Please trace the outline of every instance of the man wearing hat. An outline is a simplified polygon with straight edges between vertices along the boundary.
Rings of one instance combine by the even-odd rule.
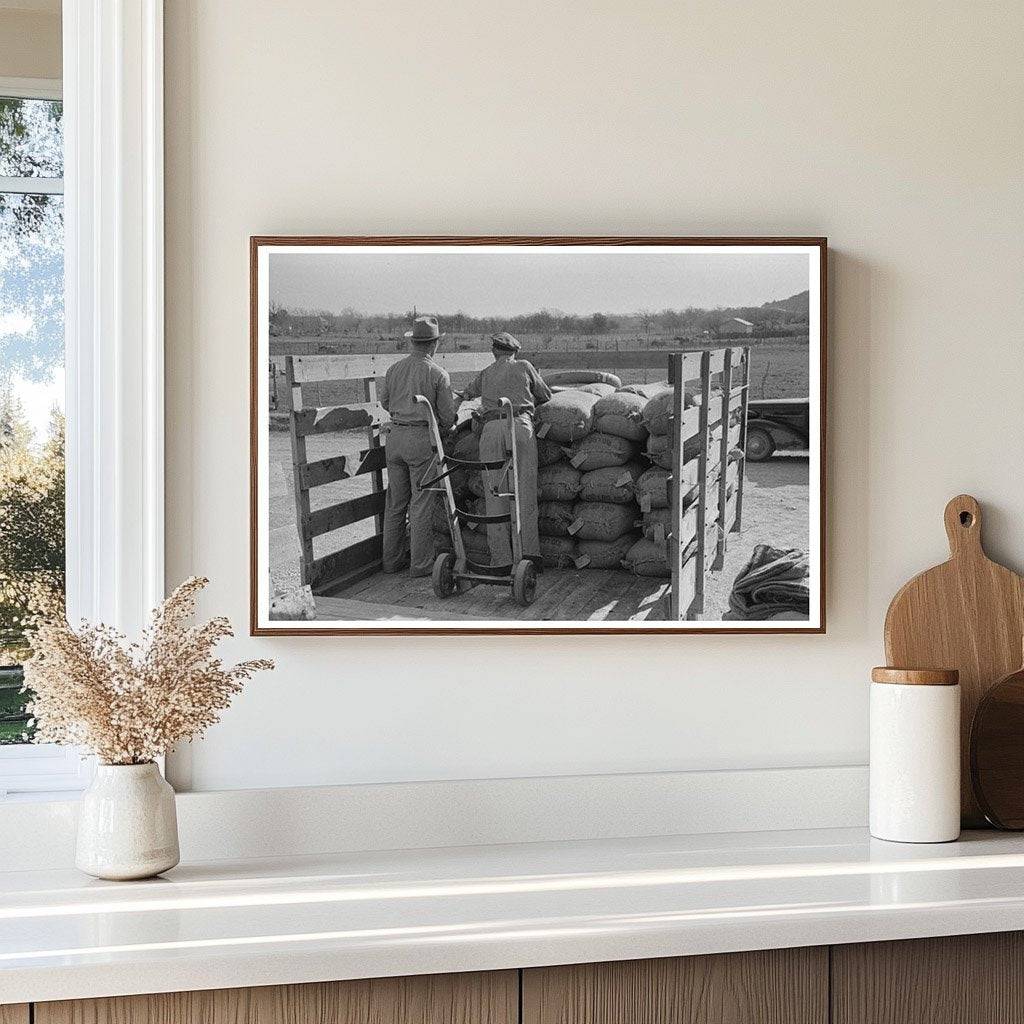
[[[410,343],[410,354],[388,368],[378,393],[379,400],[392,419],[385,431],[388,484],[384,516],[382,571],[389,573],[399,572],[408,563],[411,577],[430,576],[434,558],[432,522],[436,493],[419,487],[433,460],[426,410],[414,400],[418,394],[429,399],[443,434],[452,428],[456,419],[456,406],[449,374],[432,358],[444,334],[440,332],[436,318],[420,315],[405,334]],[[406,518],[409,522],[409,545],[406,544]]]
[[[508,430],[501,413],[501,400],[508,397],[513,407],[517,446],[523,555],[534,560],[539,572],[541,565],[538,526],[537,482],[538,462],[532,415],[536,406],[549,400],[553,394],[530,362],[515,358],[522,344],[506,331],[491,336],[494,362],[479,373],[463,394],[464,399],[481,398],[479,420],[483,422],[480,437],[480,457],[483,462],[504,459],[511,446]],[[488,541],[492,565],[509,565],[512,557],[509,524],[488,524]],[[501,472],[489,471],[485,474],[486,513],[491,516],[508,513],[509,499],[498,497],[496,491],[508,485],[500,480]]]

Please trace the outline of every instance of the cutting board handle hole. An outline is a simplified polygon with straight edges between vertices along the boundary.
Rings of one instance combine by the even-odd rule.
[[[973,525],[974,517],[972,513],[968,511],[961,511],[959,514],[959,518],[960,524],[966,528],[969,528]]]

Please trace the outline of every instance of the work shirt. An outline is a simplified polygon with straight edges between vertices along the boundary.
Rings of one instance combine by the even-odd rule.
[[[456,407],[449,374],[426,353],[413,351],[410,355],[389,367],[378,391],[378,399],[395,423],[411,423],[428,422],[426,411],[414,400],[418,394],[426,397],[433,408],[442,432],[450,429],[456,421]]]
[[[533,413],[536,404],[542,404],[552,397],[551,390],[530,362],[511,358],[498,358],[495,362],[481,371],[463,393],[466,399],[481,398],[481,407],[483,414],[500,410],[502,398],[508,398],[511,402],[515,413]]]

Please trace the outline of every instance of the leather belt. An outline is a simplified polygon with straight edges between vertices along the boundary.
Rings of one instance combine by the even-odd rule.
[[[502,410],[492,410],[477,414],[477,418],[482,422],[489,422],[494,420],[503,418],[505,414]],[[532,414],[532,408],[524,406],[513,410],[513,416],[527,415]]]

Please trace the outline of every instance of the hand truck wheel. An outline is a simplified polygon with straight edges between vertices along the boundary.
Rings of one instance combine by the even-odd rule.
[[[536,595],[537,577],[536,567],[532,561],[525,559],[517,564],[514,571],[512,583],[512,595],[516,603],[524,607],[528,606],[533,603]]]
[[[441,598],[447,598],[455,592],[456,586],[455,573],[456,557],[453,552],[446,552],[438,555],[435,559],[432,571],[432,582],[434,593]]]

